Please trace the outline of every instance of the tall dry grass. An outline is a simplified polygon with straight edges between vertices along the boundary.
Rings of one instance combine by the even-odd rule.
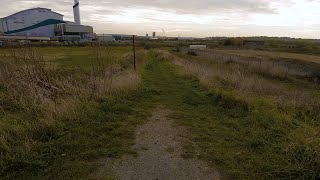
[[[133,90],[138,87],[140,80],[139,71],[134,71],[131,62],[130,55],[126,54],[121,57],[117,57],[112,53],[112,49],[104,51],[98,44],[92,48],[92,55],[95,59],[92,64],[89,70],[77,69],[63,69],[53,62],[47,60],[38,52],[34,49],[28,47],[23,49],[15,50],[1,57],[0,62],[0,96],[1,100],[0,105],[0,151],[2,155],[13,153],[19,149],[23,151],[31,150],[34,145],[49,138],[51,134],[59,130],[62,118],[71,118],[78,115],[83,105],[91,101],[96,101],[108,95],[123,94]],[[143,52],[138,52],[137,58],[141,63],[144,55]]]
[[[164,59],[168,59],[173,61],[177,65],[181,66],[188,72],[199,79],[201,83],[210,88],[218,89],[236,89],[245,95],[244,97],[252,95],[259,96],[271,97],[280,105],[284,105],[289,106],[295,108],[306,108],[304,107],[316,108],[320,106],[320,102],[319,98],[315,98],[312,92],[303,88],[291,88],[269,80],[262,77],[256,76],[250,71],[246,68],[239,64],[235,64],[231,63],[227,64],[223,63],[212,65],[199,61],[188,59],[180,58],[169,53],[165,51],[159,51],[159,55]],[[261,73],[265,70],[261,69]]]
[[[317,179],[320,174],[320,141],[319,137],[320,117],[320,98],[314,96],[308,87],[294,88],[289,87],[280,82],[275,82],[247,71],[242,65],[231,63],[218,62],[214,64],[207,61],[202,61],[194,57],[186,58],[182,58],[172,55],[168,52],[158,51],[160,58],[170,60],[183,69],[182,73],[195,77],[216,96],[228,100],[222,104],[225,111],[221,111],[222,116],[225,112],[233,112],[231,108],[233,102],[240,110],[242,105],[236,101],[243,102],[244,106],[249,106],[248,110],[249,114],[241,116],[242,111],[236,111],[237,115],[240,114],[240,118],[234,118],[237,116],[230,116],[231,124],[225,123],[226,119],[218,120],[215,123],[223,122],[221,130],[231,134],[236,132],[239,139],[227,140],[222,143],[216,144],[217,147],[212,146],[209,138],[203,141],[211,145],[205,145],[203,151],[205,155],[209,149],[217,149],[224,147],[218,154],[220,159],[217,161],[228,164],[226,168],[239,165],[235,159],[243,155],[243,159],[253,159],[247,165],[245,161],[237,173],[264,179]],[[251,152],[244,155],[240,153],[235,157],[232,152],[225,151],[229,148],[234,149],[242,149],[246,152]],[[261,143],[258,151],[251,143],[256,142]],[[242,145],[247,143],[251,144],[249,147]],[[213,126],[217,127],[215,131],[219,131],[220,126]],[[251,163],[258,165],[250,168]],[[235,162],[230,161],[230,155]],[[223,157],[228,160],[225,163]],[[215,107],[219,108],[220,104]],[[210,157],[209,153],[206,157]]]
[[[202,51],[197,51],[198,55],[205,57],[214,61],[221,62],[228,64],[238,64],[242,66],[250,72],[262,75],[266,77],[284,79],[293,79],[300,78],[307,79],[312,82],[319,83],[320,81],[319,77],[316,73],[320,71],[320,67],[318,64],[314,63],[300,61],[293,58],[270,58],[262,56],[245,56],[230,54],[222,53],[219,51],[204,50]]]

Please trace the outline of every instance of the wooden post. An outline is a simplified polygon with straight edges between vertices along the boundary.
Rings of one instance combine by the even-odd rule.
[[[133,51],[134,65],[134,70],[136,70],[136,58],[135,45],[135,35],[133,35]]]

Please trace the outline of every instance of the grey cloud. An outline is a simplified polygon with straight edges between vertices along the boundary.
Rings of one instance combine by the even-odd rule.
[[[191,14],[200,16],[202,15],[215,14],[220,12],[227,13],[243,13],[239,16],[246,16],[252,13],[275,13],[276,9],[270,7],[270,0],[196,0],[186,0],[182,1],[172,0],[124,0],[126,1],[112,0],[105,1],[95,0],[88,1],[80,0],[81,8],[81,14],[83,14],[83,21],[89,21],[94,19],[92,17],[112,15],[121,15],[126,16],[122,9],[129,8],[149,9],[152,8],[164,12],[179,14]],[[52,1],[46,0],[0,0],[2,6],[2,10],[0,13],[0,17],[9,15],[16,12],[27,8],[40,7],[46,7],[65,15],[65,19],[72,20],[73,16],[72,11],[73,0],[56,0]],[[145,14],[145,18],[151,20],[160,22],[165,20],[157,18],[156,14]]]
[[[127,0],[123,1],[117,0],[111,0],[107,1],[95,0],[88,1],[80,0],[81,5],[91,7],[98,7],[96,14],[97,13],[106,13],[113,9],[132,8],[138,7],[147,8],[157,8],[163,11],[167,11],[179,13],[192,14],[196,14],[211,13],[219,11],[220,12],[231,11],[239,11],[249,13],[276,13],[276,9],[270,6],[270,2],[274,1],[279,2],[275,0],[211,0],[186,0],[182,1],[172,0]],[[73,0],[57,0],[53,1],[35,0],[18,0],[14,1],[10,0],[0,0],[3,9],[5,9],[0,12],[0,16],[8,15],[7,13],[12,13],[17,10],[29,7],[47,7],[62,13],[69,12],[73,9],[72,8]],[[283,1],[289,1],[287,0],[280,0]]]
[[[229,11],[229,10],[253,12],[272,13],[276,13],[276,9],[270,7],[270,0],[228,0],[186,0],[182,1],[172,0],[153,0],[155,1],[147,0],[128,0],[119,2],[115,0],[111,0],[109,1],[101,2],[95,1],[91,1],[86,3],[99,3],[96,5],[108,6],[112,5],[114,7],[150,7],[157,8],[161,9],[165,11],[174,11],[180,13],[195,14],[208,13],[214,11]]]
[[[295,0],[179,0],[88,0],[80,0],[82,20],[85,24],[94,25],[95,31],[100,32],[119,33],[117,32],[130,33],[135,33],[147,31],[160,31],[163,27],[168,33],[172,33],[176,36],[180,31],[188,35],[188,33],[208,36],[215,35],[206,32],[216,32],[223,36],[226,33],[242,35],[248,34],[257,35],[274,35],[271,33],[285,33],[290,32],[290,28],[280,27],[267,27],[248,25],[247,20],[257,14],[276,14],[279,7],[289,7],[295,3]],[[73,20],[73,15],[72,8],[73,0],[0,0],[1,8],[0,17],[4,17],[24,9],[36,7],[42,7],[49,8],[64,15],[66,20]],[[125,17],[127,14],[126,9],[130,9],[134,11],[137,9],[144,10],[155,9],[156,11],[147,12],[143,14],[138,14],[136,18],[145,20],[142,22],[152,22],[150,23],[142,23],[138,26],[134,24],[115,23],[112,19],[110,15]],[[172,17],[186,15],[190,15],[197,20],[210,16],[210,22],[206,24],[190,23],[189,18],[171,19],[165,19],[157,14],[158,12],[167,13],[173,15],[167,17]],[[319,30],[320,25],[314,25],[309,28]],[[311,2],[320,2],[320,0],[305,0]]]

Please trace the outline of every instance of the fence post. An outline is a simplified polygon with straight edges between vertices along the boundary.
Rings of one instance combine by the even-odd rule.
[[[133,37],[133,60],[134,70],[136,70],[136,56],[135,43],[135,35],[131,36]]]

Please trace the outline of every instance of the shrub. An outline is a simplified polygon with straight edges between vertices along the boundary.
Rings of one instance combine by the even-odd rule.
[[[243,45],[243,39],[241,38],[227,38],[229,39],[225,40],[224,45],[227,46],[239,46]]]
[[[193,56],[197,56],[197,53],[193,51],[191,51],[189,50],[187,54]]]

